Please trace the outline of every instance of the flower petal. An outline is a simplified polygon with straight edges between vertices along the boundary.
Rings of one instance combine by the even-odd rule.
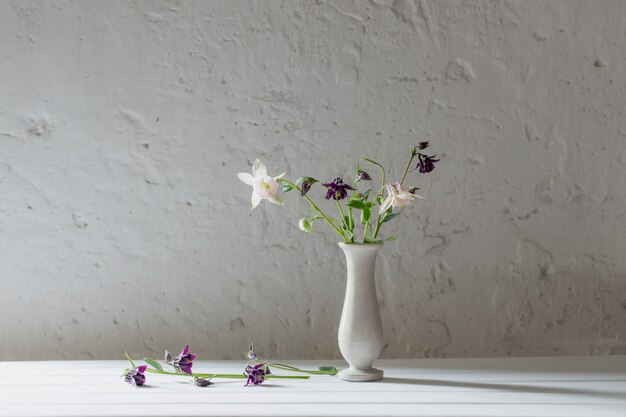
[[[262,200],[261,196],[255,191],[254,191],[251,198],[252,204],[251,210],[257,207]]]
[[[248,185],[254,185],[256,181],[255,177],[248,173],[241,172],[237,174],[238,178],[243,182]]]
[[[279,179],[285,176],[286,174],[287,173],[283,173],[279,175],[273,178],[278,179]]]
[[[279,205],[284,206],[284,203],[282,195],[278,193],[274,194],[269,194],[268,200],[272,203],[275,204]]]
[[[267,175],[267,170],[264,164],[258,159],[256,159],[253,165],[252,170],[252,174],[257,178],[262,177]]]
[[[389,195],[391,196],[387,197],[382,204],[379,209],[379,213],[381,214],[383,213],[390,208],[393,202],[393,195]]]

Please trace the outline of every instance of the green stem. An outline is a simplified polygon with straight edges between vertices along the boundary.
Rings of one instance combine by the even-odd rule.
[[[382,223],[380,217],[380,213],[378,216],[377,224],[373,234],[373,240],[375,240],[378,234],[380,227]],[[384,217],[383,218],[384,220]]]
[[[345,216],[342,208],[339,202],[339,200],[335,200],[337,206],[342,220],[342,223],[345,225],[346,229],[350,230],[350,227],[349,222],[346,222]]]
[[[362,157],[362,159],[371,164],[375,165],[379,167],[381,171],[381,189],[377,192],[377,196],[383,189],[384,191],[385,181],[385,170],[383,166],[375,161],[365,157]]]
[[[176,373],[147,368],[146,371],[147,372],[158,374],[178,376],[194,377],[201,378],[221,378],[240,379],[244,379],[247,377],[242,374],[227,374],[205,373],[194,373],[190,374],[182,373]],[[268,375],[267,378],[288,379],[308,379],[308,376],[277,375]]]
[[[363,243],[366,243],[367,234],[369,225],[369,220],[365,223],[364,230],[363,239]]]
[[[304,197],[309,203],[315,211],[317,211],[328,224],[334,229],[336,233],[340,235],[344,241],[346,240],[344,234],[318,207],[306,194]],[[302,193],[302,191],[298,186],[291,182],[282,178],[277,180],[280,182],[283,182],[290,185],[295,189]]]
[[[262,361],[258,359],[254,359],[256,360],[252,360],[247,364],[258,364],[262,363],[267,365],[267,366],[283,370],[319,375],[336,375],[338,371],[336,368],[331,369],[327,370],[306,370],[302,369],[289,365],[280,363],[276,363],[267,361]]]
[[[354,231],[355,225],[353,217],[353,212],[352,207],[348,206],[348,210],[350,223],[350,229],[353,234],[353,236],[350,241],[354,244]],[[356,190],[352,190],[350,193],[351,199],[356,191],[357,185],[360,179],[358,177],[360,171],[360,167],[357,163],[357,176],[354,181],[353,184],[353,188]]]
[[[379,220],[373,236],[374,241],[375,240],[378,234],[381,224],[384,223],[385,218],[387,217],[387,213],[386,212],[382,218],[381,219],[379,214]]]
[[[376,193],[375,198],[377,198],[377,196],[383,192],[385,185],[385,171],[383,166],[375,161],[372,160],[368,158],[363,157],[364,160],[369,163],[377,166],[380,168],[382,175],[381,185],[381,189]],[[377,236],[381,224],[380,213],[377,216],[377,222],[375,230],[372,238],[375,240]]]
[[[305,373],[315,375],[336,375],[337,371],[311,370],[305,370],[288,365],[284,364],[269,363],[268,366],[283,370]]]
[[[352,207],[349,207],[348,205],[348,210],[349,224],[350,222],[349,229],[353,232],[353,236],[350,240],[353,244],[354,242],[354,222],[353,218]]]
[[[403,175],[400,181],[400,185],[402,185],[404,180],[405,180],[407,174],[413,160],[414,160],[415,156],[413,153],[406,167]]]

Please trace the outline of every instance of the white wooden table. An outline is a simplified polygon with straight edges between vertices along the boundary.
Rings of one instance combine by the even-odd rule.
[[[330,376],[314,376],[307,380],[269,380],[260,387],[244,387],[242,380],[216,380],[215,384],[206,388],[196,387],[180,378],[148,374],[148,387],[136,388],[123,382],[119,375],[128,363],[124,361],[9,362],[0,363],[0,416],[9,416],[277,416],[567,416],[626,417],[626,356],[597,357],[526,358],[421,360],[380,360],[375,365],[385,371],[385,379],[379,382],[349,383]],[[200,370],[234,373],[242,369],[243,361],[207,361],[194,363],[194,370]],[[284,361],[304,368],[325,364],[344,366],[341,361]]]

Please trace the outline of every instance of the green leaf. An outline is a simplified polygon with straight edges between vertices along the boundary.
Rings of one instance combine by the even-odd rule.
[[[382,205],[382,204],[384,200],[383,196],[381,195],[380,195],[376,197],[376,202],[379,204],[377,205]]]
[[[382,241],[396,241],[398,238],[395,236],[390,236],[386,238]]]
[[[131,365],[132,366],[135,368],[136,366],[135,364],[127,352],[124,352],[125,357],[127,358]]]
[[[369,221],[371,213],[371,211],[370,207],[366,206],[362,211],[361,213],[360,222],[362,224],[364,224]]]
[[[366,192],[362,193],[362,200],[367,201],[368,198],[371,191],[371,189],[368,189]]]
[[[391,214],[386,214],[386,215],[381,221],[381,223],[384,223],[389,221],[400,215],[402,212],[402,210],[399,211],[390,213]]]
[[[362,210],[366,208],[366,204],[362,201],[358,199],[350,199],[347,204],[348,206],[349,207],[350,207]]]
[[[155,360],[150,358],[143,358],[144,362],[145,362],[151,367],[157,370],[158,370],[162,371],[163,369],[161,365]]]
[[[303,176],[301,176],[297,178],[294,183],[299,186],[307,177]]]
[[[350,224],[349,216],[348,215],[344,215],[343,217],[344,223],[343,222],[345,230],[349,230],[348,227]]]
[[[293,186],[289,184],[285,183],[283,183],[282,186],[282,190],[285,194],[293,189]]]
[[[351,231],[344,228],[345,229],[343,229],[346,241],[348,241],[352,239],[353,237],[353,233]]]
[[[371,159],[366,157],[362,157],[363,160],[369,163],[374,164],[379,166],[381,165],[377,162]]]

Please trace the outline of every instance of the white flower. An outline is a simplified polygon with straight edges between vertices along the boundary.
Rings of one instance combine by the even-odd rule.
[[[258,159],[254,163],[252,169],[252,174],[242,172],[237,174],[238,178],[243,182],[253,187],[252,198],[251,196],[253,210],[262,200],[268,200],[272,203],[279,205],[284,205],[283,199],[280,193],[281,188],[277,180],[285,175],[284,173],[276,177],[274,177],[267,175],[267,170],[264,164]]]
[[[405,189],[403,189],[400,183],[396,182],[397,183],[390,184],[385,187],[387,192],[388,196],[381,205],[379,209],[379,213],[383,213],[391,207],[395,208],[410,205],[414,198],[425,198],[423,197],[412,193]]]

